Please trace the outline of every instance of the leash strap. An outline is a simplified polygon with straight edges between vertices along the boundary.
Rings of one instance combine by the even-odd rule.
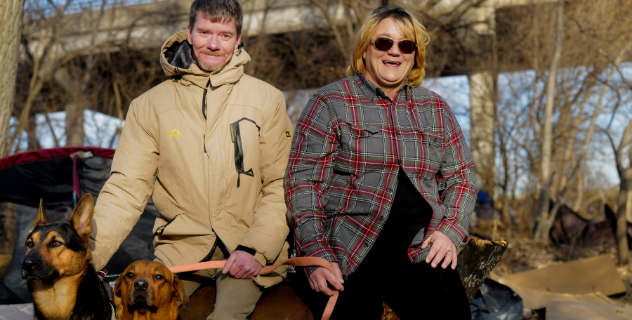
[[[328,261],[322,258],[316,257],[298,257],[296,258],[288,259],[282,263],[262,268],[259,274],[267,274],[272,272],[282,265],[291,265],[304,267],[309,266],[317,266],[325,268],[335,275],[335,272],[332,264]],[[177,273],[195,271],[217,268],[224,268],[226,260],[222,261],[210,261],[190,264],[171,267],[169,268],[172,273]],[[330,297],[321,319],[324,320],[329,320],[335,306],[339,293],[338,291],[334,291],[334,295]]]

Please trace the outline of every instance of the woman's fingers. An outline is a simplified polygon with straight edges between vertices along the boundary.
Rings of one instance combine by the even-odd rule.
[[[450,265],[453,260],[454,255],[452,251],[449,249],[448,249],[445,254],[442,265],[440,266],[444,269],[446,269]]]
[[[319,267],[311,274],[309,278],[310,286],[317,292],[321,292],[329,296],[333,296],[334,292],[329,286],[330,284],[335,290],[340,291],[345,290],[341,282],[338,277],[325,268]]]
[[[434,233],[425,241],[428,241],[431,246],[430,250],[426,258],[426,263],[430,263],[435,257],[439,251],[440,249],[440,245],[439,243],[435,243],[434,239],[435,233]]]
[[[434,269],[442,260],[443,260],[446,255],[448,249],[444,246],[442,246],[437,250],[437,254],[434,257],[431,264]]]
[[[332,264],[334,268],[335,274],[338,279],[341,282],[339,283],[344,283],[344,281],[341,270],[340,271],[339,264],[337,263],[332,263]]]
[[[457,253],[455,245],[446,235],[439,231],[434,231],[422,244],[422,248],[424,248],[424,244],[432,245],[426,259],[426,263],[430,263],[433,268],[440,264],[443,259],[441,267],[445,269],[449,266],[453,269],[455,269],[457,265]]]

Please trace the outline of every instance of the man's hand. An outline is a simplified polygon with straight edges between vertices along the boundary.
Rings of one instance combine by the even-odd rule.
[[[432,245],[431,249],[426,259],[426,263],[430,263],[432,260],[432,267],[434,268],[441,262],[442,258],[445,262],[440,266],[444,269],[448,267],[451,262],[451,268],[455,269],[457,265],[457,251],[454,244],[446,235],[439,231],[435,231],[421,244],[421,249],[425,249],[428,245]]]
[[[241,279],[249,279],[255,276],[257,276],[262,268],[262,265],[250,255],[244,252],[240,251],[234,251],[230,256],[226,262],[224,267],[222,271],[224,275],[225,274],[230,273],[234,278]]]
[[[332,296],[335,291],[329,288],[328,283],[332,285],[337,291],[343,291],[344,289],[343,285],[344,281],[338,263],[332,263],[336,274],[335,275],[325,268],[319,267],[311,274],[308,280],[310,284],[311,288],[317,292],[321,292],[328,296]]]

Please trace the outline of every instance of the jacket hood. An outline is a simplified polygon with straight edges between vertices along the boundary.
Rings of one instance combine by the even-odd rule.
[[[173,35],[162,45],[160,59],[161,65],[166,76],[171,77],[180,76],[189,82],[200,87],[205,88],[210,80],[211,86],[216,87],[237,82],[243,74],[244,67],[251,59],[247,52],[242,49],[235,50],[230,62],[221,70],[213,73],[200,69],[192,58],[192,46],[188,43],[186,29]]]

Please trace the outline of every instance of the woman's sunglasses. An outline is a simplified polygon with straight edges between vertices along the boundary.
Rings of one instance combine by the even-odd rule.
[[[379,37],[370,41],[374,44],[377,49],[381,51],[387,51],[391,49],[394,43],[397,43],[399,49],[401,53],[408,54],[413,53],[417,47],[417,43],[411,40],[406,40],[394,41],[393,39],[385,37]]]

